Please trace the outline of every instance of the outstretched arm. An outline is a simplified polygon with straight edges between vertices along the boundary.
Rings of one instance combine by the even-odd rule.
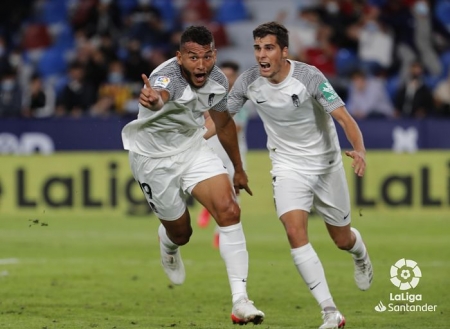
[[[218,138],[233,164],[235,170],[235,174],[233,178],[234,186],[237,195],[240,189],[244,189],[251,195],[253,194],[248,185],[248,178],[243,168],[242,162],[239,150],[235,123],[228,111],[220,112],[212,109],[209,113],[214,124]]]
[[[145,84],[141,91],[139,99],[140,104],[144,107],[152,111],[159,111],[169,99],[169,93],[165,90],[154,90],[151,86],[149,81],[146,75],[142,73],[141,77]]]
[[[365,161],[365,157],[366,151],[364,145],[362,134],[357,124],[351,115],[349,114],[344,106],[342,106],[331,112],[331,114],[336,121],[341,125],[345,133],[348,140],[353,147],[353,151],[345,151],[345,154],[353,159],[352,164],[355,173],[361,178],[364,174],[366,165]]]

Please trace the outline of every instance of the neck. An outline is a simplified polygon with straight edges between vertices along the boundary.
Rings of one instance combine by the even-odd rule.
[[[290,67],[291,63],[286,59],[285,58],[284,62],[281,67],[280,71],[271,78],[268,79],[270,83],[274,84],[278,84],[285,80],[285,79],[288,75],[290,71]]]

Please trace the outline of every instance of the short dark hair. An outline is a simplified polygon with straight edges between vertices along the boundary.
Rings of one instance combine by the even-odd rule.
[[[289,41],[288,30],[281,24],[277,22],[272,21],[272,22],[265,23],[258,26],[253,32],[253,39],[259,38],[263,38],[268,35],[272,35],[276,36],[277,42],[281,49],[284,49],[285,47],[289,47]]]
[[[220,68],[229,68],[235,72],[238,72],[240,68],[239,64],[237,62],[231,61],[225,61],[220,64]]]
[[[182,33],[180,43],[180,47],[181,49],[183,45],[188,42],[193,42],[203,46],[208,45],[214,42],[214,39],[212,34],[206,27],[202,26],[190,26]]]

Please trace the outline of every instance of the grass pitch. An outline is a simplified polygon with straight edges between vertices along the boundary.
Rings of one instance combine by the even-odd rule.
[[[64,216],[53,214],[49,211],[37,218],[39,222],[29,221],[36,218],[36,214],[4,216],[0,219],[0,328],[31,329],[140,328],[233,328],[230,318],[231,298],[224,265],[217,250],[212,248],[213,223],[206,229],[200,229],[193,222],[194,234],[190,243],[181,249],[188,276],[185,285],[175,287],[170,285],[159,263],[157,232],[158,221],[153,216],[141,217],[126,217],[121,214],[108,218],[75,215],[67,212]],[[347,319],[347,328],[447,328],[450,320],[450,304],[448,279],[450,268],[449,216],[445,212],[429,214],[425,211],[409,214],[398,212],[378,214],[374,211],[363,210],[363,217],[353,211],[353,225],[360,230],[370,251],[375,273],[374,283],[369,291],[360,292],[353,281],[353,265],[350,256],[334,247],[321,220],[313,216],[310,221],[310,239],[324,266],[330,288],[337,305]],[[321,324],[320,309],[294,267],[283,228],[276,218],[273,206],[268,156],[263,152],[249,154],[249,168],[250,184],[255,196],[242,196],[242,216],[250,258],[248,289],[250,297],[267,316],[260,329],[317,328]],[[389,301],[390,295],[402,293],[390,282],[390,267],[400,258],[416,260],[422,272],[422,277],[417,287],[407,293],[421,295],[422,301]],[[436,312],[376,312],[374,307],[381,302],[386,306],[390,303],[397,305],[437,305]],[[194,222],[200,209],[197,204],[191,211]]]

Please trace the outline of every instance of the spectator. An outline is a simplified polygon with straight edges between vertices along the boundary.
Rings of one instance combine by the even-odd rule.
[[[387,69],[392,65],[393,44],[393,37],[388,29],[379,19],[380,11],[376,6],[368,6],[365,10],[364,14],[358,23],[349,28],[349,35],[358,42],[358,57],[368,73],[373,73],[379,69]]]
[[[435,89],[433,93],[435,108],[436,106],[436,114],[439,116],[443,116],[450,117],[450,70],[446,79],[439,82]]]
[[[53,115],[55,110],[55,94],[54,89],[50,86],[45,86],[41,78],[38,74],[34,74],[31,78],[29,85],[29,94],[27,98],[27,103],[24,107],[22,113],[23,117],[34,117],[39,118],[48,117]]]
[[[96,90],[98,90],[101,84],[107,80],[108,74],[108,62],[106,58],[104,53],[99,49],[95,47],[90,47],[90,49],[87,60],[84,64],[86,73],[86,80],[91,82]]]
[[[21,117],[22,101],[22,90],[17,80],[16,70],[10,68],[6,69],[0,77],[0,117]]]
[[[302,61],[305,61],[305,53],[306,49],[311,48],[318,48],[318,42],[317,37],[319,29],[322,23],[319,14],[315,8],[301,8],[298,14],[298,19],[295,25],[290,27],[290,37],[292,41],[292,49],[289,50],[295,57]],[[280,21],[281,19],[276,20]]]
[[[387,92],[384,81],[380,78],[374,77],[368,77],[362,70],[357,70],[352,73],[351,78],[351,82],[349,90],[349,98],[347,104],[347,108],[350,114],[356,119],[375,118],[383,118],[392,117],[394,114],[394,108]]]
[[[152,71],[157,66],[151,66],[149,62],[142,56],[141,49],[142,46],[140,41],[137,39],[131,39],[127,44],[127,55],[125,59],[125,76],[128,81],[138,82],[141,86],[142,82],[141,76],[142,72]]]
[[[112,62],[109,66],[109,70],[108,77],[106,82],[100,86],[99,93],[99,100],[106,105],[110,103],[105,100],[109,99],[112,102],[108,108],[114,112],[121,114],[121,113],[125,112],[125,108],[126,104],[132,97],[132,89],[129,83],[125,80],[124,69],[122,62],[117,60]],[[104,116],[109,114],[103,106],[104,111],[101,111],[101,115]],[[94,111],[93,115],[99,115],[100,113]],[[94,108],[99,109],[97,106]]]
[[[437,53],[432,42],[431,18],[429,4],[427,0],[417,0],[412,8],[412,10],[415,22],[415,30],[414,37],[416,46],[419,51],[420,57],[428,72],[434,76],[438,76],[442,70],[442,66]]]
[[[140,40],[143,45],[162,46],[166,43],[169,38],[169,35],[165,27],[160,10],[155,6],[151,4],[151,1],[147,0],[139,0],[137,5],[126,19],[126,23],[128,28],[128,37]]]
[[[6,40],[1,34],[0,36],[0,75],[9,67],[8,58],[8,49],[7,45]]]
[[[433,110],[433,100],[431,91],[424,82],[424,75],[422,63],[416,61],[411,64],[408,79],[399,89],[395,97],[395,104],[397,116],[413,118],[423,118],[429,116]]]
[[[85,69],[80,63],[75,62],[70,65],[68,75],[69,80],[59,96],[57,102],[56,115],[60,116],[69,115],[73,117],[79,117],[85,114],[86,112],[94,102],[96,98],[96,91],[92,84],[85,80]]]

